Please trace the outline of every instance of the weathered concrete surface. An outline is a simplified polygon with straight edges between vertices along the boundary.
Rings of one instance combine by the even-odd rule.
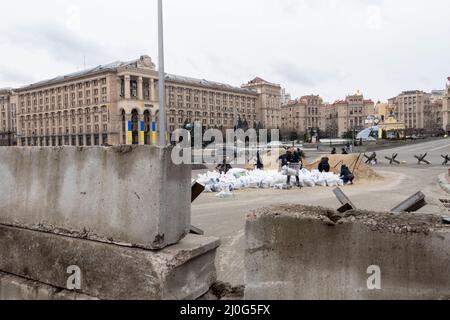
[[[58,288],[47,285],[34,281],[0,272],[0,301],[5,300],[97,300],[97,299],[71,291],[58,289]]]
[[[96,147],[92,148],[65,147],[61,148],[0,148],[0,224],[22,227],[95,240],[129,244],[149,249],[160,249],[179,242],[190,230],[191,182],[191,173],[190,166],[175,166],[171,160],[171,150],[147,146],[124,146],[109,148]]]
[[[36,231],[0,225],[0,270],[7,273],[33,280],[62,289],[66,288],[69,275],[66,270],[70,266],[78,266],[81,270],[81,287],[79,293],[101,299],[137,299],[148,300],[173,299],[177,300],[190,299],[195,299],[205,294],[216,280],[215,258],[216,250],[220,243],[218,239],[198,236],[189,235],[178,244],[156,251],[126,247],[87,240],[83,240]]]
[[[381,213],[350,211],[351,216],[346,217],[335,224],[329,220],[327,210],[318,208],[299,206],[281,206],[260,210],[248,216],[246,228],[246,285],[245,298],[250,300],[257,299],[392,299],[450,299],[450,229],[441,223],[442,218],[434,215],[405,214],[397,216],[387,213]],[[379,266],[381,270],[381,290],[369,290],[367,284],[371,274],[367,274],[369,266]]]

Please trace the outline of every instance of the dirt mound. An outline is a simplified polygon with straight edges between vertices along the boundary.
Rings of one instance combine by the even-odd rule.
[[[356,179],[371,180],[379,180],[383,178],[377,173],[369,166],[365,164],[366,160],[362,154],[359,158],[358,155],[326,155],[330,160],[331,171],[339,175],[342,165],[347,165],[354,174]],[[309,170],[319,169],[317,168],[322,158],[319,158],[313,162],[309,164],[304,163],[304,167]]]
[[[263,164],[264,164],[264,170],[274,170],[279,171],[281,166],[280,167],[281,163],[277,161],[280,156],[286,153],[287,152],[283,149],[272,149],[266,153],[261,156]]]

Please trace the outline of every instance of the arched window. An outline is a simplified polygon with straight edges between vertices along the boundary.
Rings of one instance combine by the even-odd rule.
[[[144,143],[145,145],[149,145],[151,140],[150,133],[151,135],[151,115],[149,111],[147,109],[144,113]]]

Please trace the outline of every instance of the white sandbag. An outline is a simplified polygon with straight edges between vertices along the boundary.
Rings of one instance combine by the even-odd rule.
[[[288,167],[289,166],[285,166],[282,168],[282,172],[284,176],[296,176],[298,175],[298,171]]]
[[[228,190],[224,190],[222,191],[216,195],[219,198],[225,199],[233,197],[233,193],[230,191]]]
[[[307,187],[315,187],[315,183],[314,181],[309,179],[305,179],[304,181],[303,179],[304,186]]]

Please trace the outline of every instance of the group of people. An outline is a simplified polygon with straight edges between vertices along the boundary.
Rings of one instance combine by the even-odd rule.
[[[348,166],[344,164],[341,168],[340,177],[343,180],[344,184],[349,184],[347,183],[353,184],[354,179],[354,175],[351,171]],[[318,168],[319,172],[322,173],[326,173],[330,172],[331,168],[328,157],[323,157],[320,162]]]
[[[347,155],[353,152],[353,150],[351,149],[353,149],[351,144],[347,144],[344,149],[343,147],[342,149],[342,153],[343,155]],[[336,155],[337,153],[337,149],[334,147],[331,152],[332,155]]]

